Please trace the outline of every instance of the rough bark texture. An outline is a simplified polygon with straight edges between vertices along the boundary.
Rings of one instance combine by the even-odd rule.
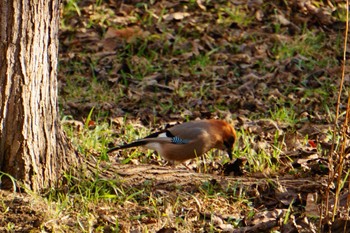
[[[75,163],[76,158],[59,125],[57,110],[57,80],[58,42],[59,0],[39,0],[35,1],[1,0],[0,5],[0,109],[0,171],[7,173],[24,183],[25,187],[35,191],[39,191],[59,183],[62,179],[62,172]]]

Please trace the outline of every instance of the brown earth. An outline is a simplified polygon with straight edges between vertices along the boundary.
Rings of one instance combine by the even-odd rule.
[[[276,140],[283,143],[280,159],[276,161],[281,167],[279,171],[251,172],[249,161],[243,165],[240,176],[224,175],[225,166],[218,163],[210,164],[207,173],[197,173],[203,168],[192,165],[194,173],[183,168],[173,169],[165,166],[106,163],[99,164],[101,178],[109,180],[122,179],[123,188],[145,188],[146,192],[158,197],[166,196],[169,203],[180,198],[184,206],[180,215],[164,207],[164,212],[184,219],[200,232],[210,232],[209,222],[215,222],[215,232],[270,232],[274,230],[282,232],[316,232],[322,225],[323,231],[342,232],[346,223],[347,189],[342,191],[340,204],[343,208],[337,214],[333,224],[327,219],[320,221],[317,217],[324,204],[329,172],[329,133],[332,127],[341,67],[342,47],[344,24],[340,19],[343,9],[342,3],[338,1],[154,1],[146,4],[139,1],[117,1],[109,0],[99,5],[94,1],[79,2],[79,15],[75,8],[61,13],[64,20],[60,34],[60,69],[59,76],[62,114],[73,116],[78,121],[84,121],[93,106],[100,115],[113,122],[122,117],[153,127],[164,123],[191,119],[216,117],[230,119],[237,129],[252,137],[253,152],[264,151],[272,153]],[[52,216],[52,208],[44,198],[22,193],[15,193],[0,190],[0,232],[54,232],[58,229],[67,232],[78,232],[77,221],[78,211],[72,211],[62,217]],[[121,205],[114,204],[91,207],[96,227],[103,226],[103,232],[113,232],[115,219],[119,219],[122,232],[130,231],[138,224],[146,225],[155,232],[180,232],[182,227],[164,226],[155,216],[134,220],[133,215],[152,212],[145,206],[136,206],[129,201]],[[255,211],[253,217],[248,217],[249,211],[248,204],[238,204],[236,209],[233,191],[229,188],[238,184],[250,199]],[[282,122],[277,119],[271,119],[271,113],[283,108],[294,113],[296,122]],[[224,192],[231,195],[228,199],[218,197],[207,200],[202,194],[204,185],[210,185],[215,193]],[[329,205],[334,203],[334,181],[328,187],[331,194]],[[242,137],[237,148],[243,152],[247,146]],[[117,136],[123,133],[117,123],[112,125]],[[243,219],[234,227],[232,219]],[[347,75],[344,84],[350,84]],[[210,212],[209,208],[215,208],[216,213]],[[283,222],[288,213],[291,218]],[[228,173],[237,168],[229,168]],[[102,99],[101,93],[107,94]]]

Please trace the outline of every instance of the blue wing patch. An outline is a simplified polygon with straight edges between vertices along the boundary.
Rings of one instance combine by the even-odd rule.
[[[188,140],[186,140],[176,136],[175,136],[171,138],[171,142],[174,144],[186,144],[190,141]]]

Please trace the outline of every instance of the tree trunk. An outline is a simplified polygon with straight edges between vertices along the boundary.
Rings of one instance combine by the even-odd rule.
[[[58,48],[59,0],[39,0],[35,1],[25,0],[0,0],[0,7],[0,143],[0,171],[9,174],[16,179],[23,182],[25,188],[35,191],[41,191],[51,186],[59,184],[62,180],[62,173],[77,162],[77,157],[62,131],[59,123],[57,105],[57,78]]]

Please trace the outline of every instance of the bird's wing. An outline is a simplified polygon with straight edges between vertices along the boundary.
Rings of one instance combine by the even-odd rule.
[[[174,135],[171,131],[167,130],[164,131],[162,131],[154,133],[150,135],[145,138],[140,140],[141,141],[148,143],[147,142],[169,143],[174,144],[186,144],[190,142],[190,140],[189,139],[183,138],[180,136]]]
[[[127,144],[117,146],[110,149],[106,152],[108,153],[116,150],[123,149],[140,146],[145,146],[149,143],[155,143],[164,144],[168,143],[175,144],[186,144],[190,142],[190,140],[181,138],[182,137],[175,136],[170,132],[167,129],[166,131],[162,131],[153,133],[146,137]]]
[[[190,122],[177,125],[174,126],[166,130],[154,133],[150,135],[143,139],[141,140],[144,141],[150,141],[155,142],[159,140],[160,143],[166,143],[164,142],[175,144],[187,144],[199,139],[202,139],[209,136],[208,128],[207,125],[201,121],[195,122],[197,121],[193,122]]]
[[[177,145],[194,143],[199,142],[197,143],[202,143],[203,139],[204,138],[209,136],[204,124],[200,121],[196,122],[190,122],[176,125],[166,130],[153,133],[146,137],[133,142],[115,147],[108,150],[107,153],[117,150],[122,149],[140,146],[147,146],[147,144],[152,143],[166,144],[168,143]]]
[[[186,124],[178,125],[177,125],[167,130],[172,134],[172,136],[180,139],[184,141],[190,142],[198,140],[208,136],[208,131],[205,126],[204,128],[203,125],[204,124],[196,124],[184,123]]]

